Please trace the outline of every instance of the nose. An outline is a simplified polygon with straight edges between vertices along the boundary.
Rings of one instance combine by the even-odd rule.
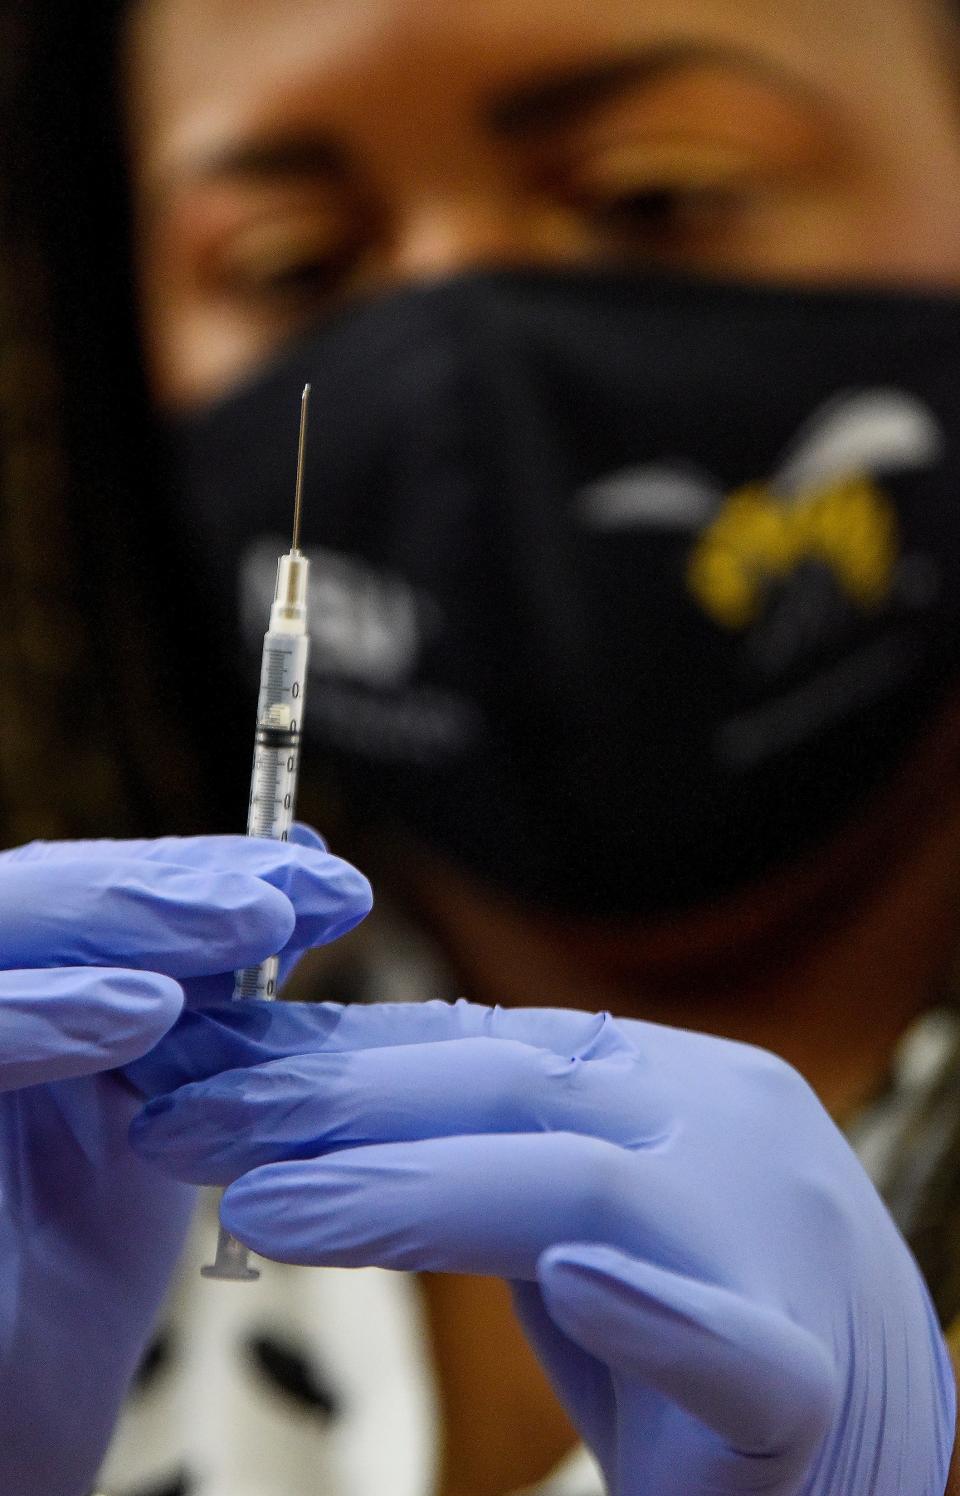
[[[574,230],[555,212],[535,201],[516,201],[505,195],[456,193],[419,198],[409,206],[395,226],[388,251],[386,269],[391,280],[407,282],[449,276],[474,270],[505,268],[520,265],[545,268],[571,265],[584,257],[585,250]]]

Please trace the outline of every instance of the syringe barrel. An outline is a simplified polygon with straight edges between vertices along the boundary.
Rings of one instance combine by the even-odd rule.
[[[258,729],[271,725],[285,725],[294,732],[301,729],[309,656],[309,639],[307,635],[272,631],[265,634],[257,717]]]
[[[265,639],[247,828],[249,836],[286,840],[294,818],[301,746],[309,649],[307,636],[269,633]]]
[[[257,718],[256,738],[248,813],[248,836],[287,841],[295,817],[310,639],[305,634],[270,631],[265,637]],[[273,957],[260,965],[237,972],[234,997],[271,1000],[277,996],[279,962]]]

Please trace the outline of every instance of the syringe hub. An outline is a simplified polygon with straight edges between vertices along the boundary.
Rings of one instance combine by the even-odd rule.
[[[279,561],[275,600],[271,610],[270,633],[301,635],[307,632],[307,604],[309,573],[309,561],[298,549],[280,557]]]

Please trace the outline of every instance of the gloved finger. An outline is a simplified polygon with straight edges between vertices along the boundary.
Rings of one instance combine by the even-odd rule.
[[[97,860],[52,866],[40,862],[0,867],[0,964],[5,968],[98,965],[120,965],[181,978],[214,974],[261,961],[288,943],[295,925],[294,909],[286,895],[262,880],[244,873],[185,868],[142,861]]]
[[[314,944],[329,943],[328,941],[315,941],[308,945],[303,945],[299,942],[296,934],[283,952],[279,953],[280,957],[278,977],[278,985],[281,989],[308,949]],[[296,822],[291,828],[289,842],[294,845],[325,853],[329,852],[328,843],[313,828],[303,823]],[[344,934],[349,932],[345,929],[338,933]],[[368,902],[367,913],[371,906]]]
[[[477,1274],[533,1280],[541,1253],[557,1240],[620,1229],[635,1236],[637,1228],[628,1210],[620,1211],[617,1202],[626,1199],[631,1156],[607,1141],[558,1134],[458,1137],[348,1149],[321,1159],[270,1164],[242,1177],[227,1189],[220,1214],[228,1229],[262,1255],[291,1263]]]
[[[291,844],[302,846],[329,853],[329,845],[324,837],[308,824],[301,822],[295,822],[291,829],[289,839]]]
[[[289,839],[291,844],[327,853],[329,849],[327,842],[315,829],[303,823],[297,822],[291,827]],[[278,979],[281,988],[300,961],[307,948],[300,947],[295,938],[281,955]]]
[[[324,909],[320,909],[320,929],[316,928],[318,911],[303,896],[309,885],[304,878],[300,887],[290,890],[297,921],[292,935],[283,950],[270,953],[279,957],[278,990],[282,993],[283,985],[310,948],[330,943],[347,932],[353,924],[361,922],[369,908],[370,891],[365,879],[358,905],[344,918],[324,923]],[[187,999],[192,1008],[212,1007],[233,1002],[236,972],[224,973],[191,980]],[[296,844],[326,852],[321,838],[307,828],[301,828],[307,833],[304,840]]]
[[[390,1048],[289,1057],[255,1068],[224,1072],[151,1101],[137,1119],[130,1136],[138,1151],[188,1183],[223,1184],[267,1162],[313,1157],[338,1148],[457,1135],[564,1131],[638,1147],[663,1136],[666,1115],[655,1085],[643,1086],[633,1054],[623,1053],[596,1060],[571,1059],[512,1040],[478,1038]]]
[[[369,882],[355,867],[325,852],[316,834],[301,826],[296,843],[239,836],[158,839],[153,841],[93,841],[74,843],[35,843],[0,856],[0,881],[6,873],[17,878],[30,867],[47,868],[50,876],[69,878],[77,865],[161,864],[218,875],[232,873],[258,879],[283,893],[294,906],[297,922],[282,945],[267,955],[279,954],[288,946],[298,955],[314,946],[334,941],[358,924],[373,906]]]
[[[175,1022],[183,1004],[183,991],[173,979],[152,972],[90,967],[0,972],[0,1092],[110,1070],[147,1052]]]
[[[613,1471],[617,1444],[617,1419],[614,1386],[610,1368],[601,1360],[585,1351],[562,1332],[547,1310],[538,1282],[520,1281],[511,1284],[514,1309],[523,1330],[558,1397],[573,1420],[579,1434],[607,1472]]]
[[[608,1246],[594,1244],[555,1245],[545,1253],[537,1269],[545,1304],[556,1325],[583,1349],[638,1383],[656,1390],[718,1436],[716,1445],[705,1444],[698,1454],[698,1469],[658,1466],[656,1488],[667,1496],[704,1496],[708,1493],[797,1489],[833,1422],[841,1392],[829,1352],[811,1333],[780,1313],[721,1287],[672,1272]]]
[[[287,860],[285,851],[291,845],[327,852],[326,842],[314,829],[298,821],[291,829],[290,842],[284,842],[238,834],[180,837],[117,839],[106,838],[58,841],[38,840],[0,852],[0,870],[8,863],[40,862],[51,863],[102,860],[141,860],[170,863],[178,866],[210,867],[249,872],[264,876],[264,870],[274,866],[283,866]],[[249,866],[236,867],[237,856],[251,859]]]
[[[486,1038],[513,1040],[565,1056],[592,1059],[620,1053],[636,1054],[609,1015],[584,1013],[568,1010],[490,1008],[461,1001],[451,1005],[443,1002],[367,1005],[234,1003],[187,1014],[137,1072],[135,1080],[146,1096],[158,1095],[223,1071],[260,1065],[283,1057],[323,1051],[331,1053],[436,1043],[457,1039]]]

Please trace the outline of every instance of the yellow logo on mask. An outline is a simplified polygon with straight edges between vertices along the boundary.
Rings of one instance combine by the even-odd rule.
[[[881,606],[891,594],[899,551],[898,521],[892,503],[868,475],[856,475],[835,480],[792,499],[782,499],[768,483],[757,482],[733,492],[695,547],[689,562],[688,581],[690,591],[710,618],[728,630],[743,630],[760,618],[770,590],[808,560],[827,566],[848,598],[866,612]]]

